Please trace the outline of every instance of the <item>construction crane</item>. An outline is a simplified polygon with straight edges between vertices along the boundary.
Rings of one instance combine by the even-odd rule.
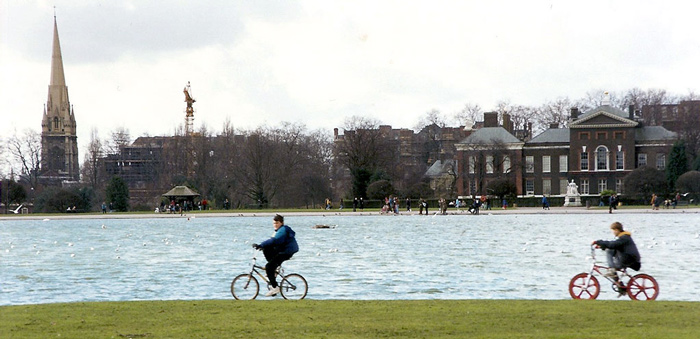
[[[187,103],[185,121],[185,135],[189,135],[193,132],[193,128],[194,112],[193,103],[197,101],[192,97],[191,92],[191,88],[189,80],[186,86],[183,91],[185,95],[185,102]]]

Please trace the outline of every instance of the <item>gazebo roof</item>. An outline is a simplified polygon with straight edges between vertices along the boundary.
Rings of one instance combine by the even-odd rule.
[[[175,187],[166,193],[161,196],[168,197],[192,197],[199,196],[199,194],[195,192],[191,189],[186,186],[175,186]]]

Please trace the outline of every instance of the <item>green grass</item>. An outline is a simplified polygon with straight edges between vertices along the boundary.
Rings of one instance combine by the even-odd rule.
[[[108,302],[28,305],[0,307],[0,338],[7,338],[295,338],[376,338],[385,337],[430,338],[452,337],[515,338],[696,338],[700,335],[700,302],[682,302],[585,301],[577,300],[543,301],[521,300],[462,300],[456,301],[434,300],[406,301],[322,301],[314,300],[288,301],[278,300],[241,301],[229,300]]]

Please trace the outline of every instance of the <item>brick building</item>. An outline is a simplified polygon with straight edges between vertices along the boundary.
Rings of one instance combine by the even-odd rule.
[[[491,126],[485,113],[485,127],[457,144],[457,158],[461,163],[460,174],[463,179],[459,182],[458,191],[460,195],[487,194],[488,182],[502,176],[510,176],[514,180],[519,196],[566,195],[567,182],[573,179],[582,195],[596,195],[605,190],[612,190],[624,194],[622,182],[624,177],[638,167],[651,166],[665,170],[668,154],[678,135],[661,126],[644,126],[632,107],[627,112],[605,104],[582,114],[575,108],[571,110],[571,121],[568,128],[551,127],[531,140],[521,141],[504,128]]]

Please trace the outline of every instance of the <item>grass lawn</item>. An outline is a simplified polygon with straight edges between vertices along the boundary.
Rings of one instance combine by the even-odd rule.
[[[424,338],[458,337],[503,338],[700,338],[700,302],[658,302],[560,300],[556,301],[510,300],[455,300],[383,301],[323,301],[313,300],[291,301],[276,299],[248,301],[221,300],[108,302],[28,305],[0,307],[0,338],[274,338],[367,338],[390,337]]]

